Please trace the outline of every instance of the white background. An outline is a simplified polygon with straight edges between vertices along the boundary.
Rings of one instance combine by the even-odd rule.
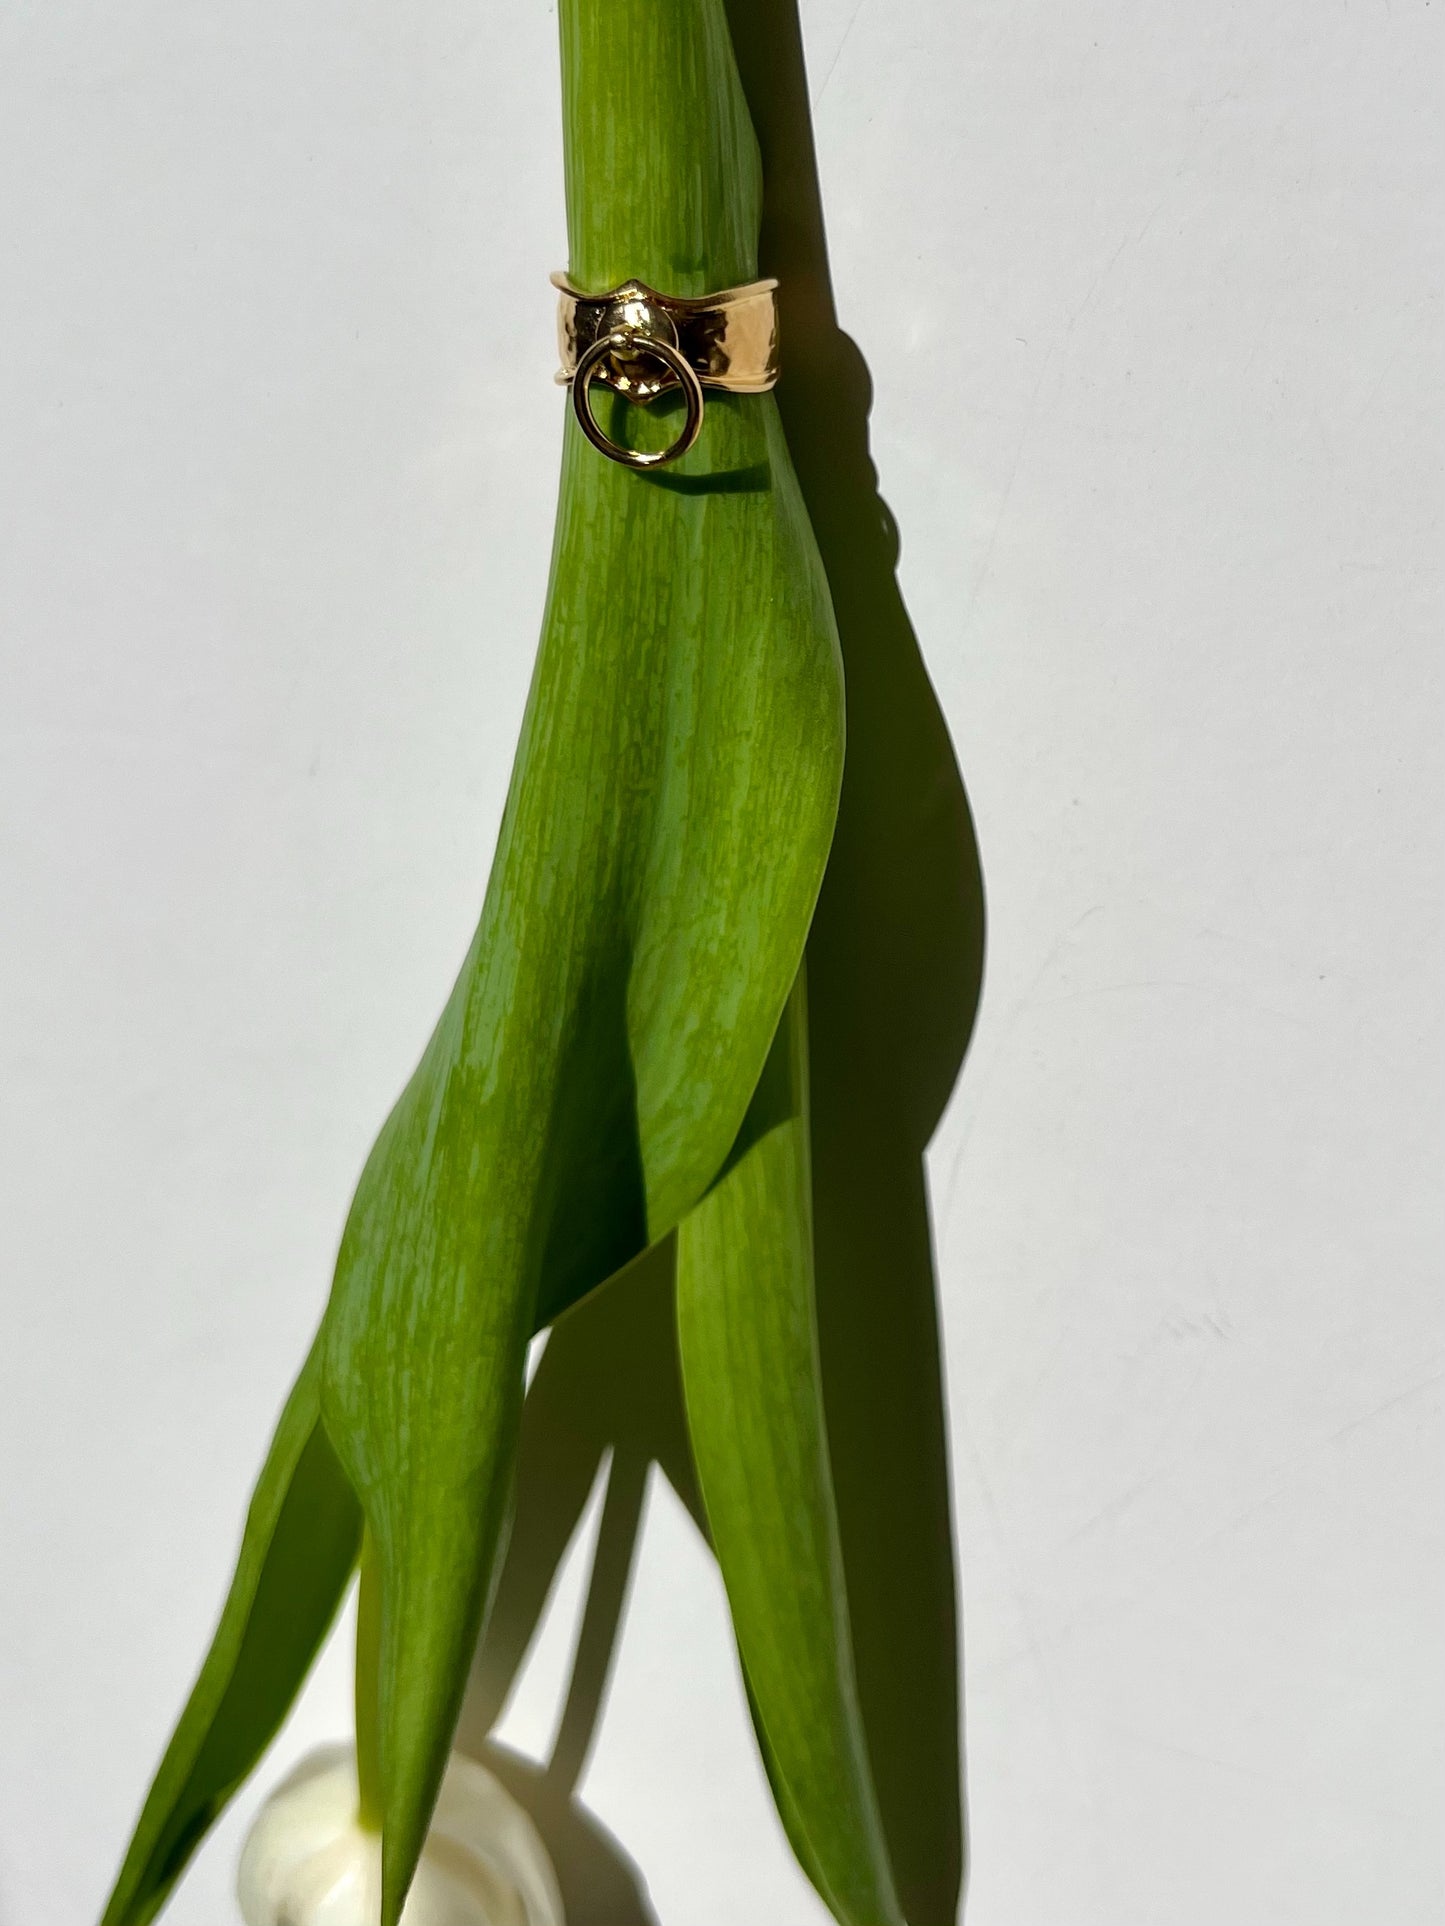
[[[902,583],[971,790],[990,900],[988,975],[975,1047],[931,1155],[965,1613],[973,1926],[1440,1926],[1440,1762],[1441,754],[1441,7],[1422,0],[809,1],[805,23],[841,319],[872,362],[880,484],[902,527]],[[0,1559],[0,1923],[80,1926],[92,1916],[213,1619],[268,1426],[318,1311],[351,1182],[452,978],[480,900],[542,606],[560,429],[546,272],[565,260],[553,17],[540,4],[9,0],[0,16]],[[821,1915],[783,1847],[752,1752],[717,1580],[671,1499],[653,1502],[615,1684],[585,1795],[646,1871],[661,1926],[803,1926]],[[201,1857],[169,1916],[177,1926],[223,1926],[243,1819],[289,1759],[347,1724],[347,1652],[335,1642],[272,1760]],[[546,1749],[581,1576],[574,1562],[507,1730]]]

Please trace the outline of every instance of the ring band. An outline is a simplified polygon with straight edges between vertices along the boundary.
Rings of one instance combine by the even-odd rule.
[[[609,458],[640,469],[676,459],[693,445],[701,428],[706,387],[742,394],[767,392],[778,379],[776,281],[767,279],[700,297],[667,296],[634,279],[602,294],[587,294],[556,273],[551,278],[558,291],[559,384],[571,385],[576,416],[590,442]],[[664,452],[645,455],[618,445],[603,433],[591,412],[590,387],[595,380],[642,405],[674,387],[683,388],[688,414],[682,435]]]
[[[612,460],[635,469],[658,467],[678,458],[694,444],[701,429],[704,407],[702,384],[696,372],[678,348],[662,338],[623,328],[594,340],[579,359],[571,383],[573,407],[581,429],[593,446]],[[674,441],[663,450],[647,452],[630,449],[612,440],[597,423],[591,406],[591,388],[594,380],[601,377],[605,360],[619,356],[651,359],[663,366],[683,389],[686,410],[683,428]]]

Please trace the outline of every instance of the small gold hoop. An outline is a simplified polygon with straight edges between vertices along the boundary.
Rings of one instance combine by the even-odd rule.
[[[677,347],[653,334],[632,328],[621,328],[594,340],[579,358],[571,382],[573,406],[580,427],[592,445],[611,460],[636,469],[651,469],[677,459],[693,446],[701,429],[704,410],[703,386],[695,370]],[[600,427],[592,412],[589,388],[608,355],[625,353],[653,358],[675,376],[683,391],[686,410],[683,428],[673,443],[661,451],[647,452],[628,449],[613,441]]]

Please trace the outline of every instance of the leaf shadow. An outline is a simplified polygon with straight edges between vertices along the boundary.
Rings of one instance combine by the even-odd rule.
[[[872,385],[862,354],[838,326],[831,286],[796,0],[726,0],[736,55],[762,151],[766,189],[759,271],[779,276],[784,369],[777,400],[833,594],[848,685],[848,754],[837,832],[808,947],[817,1301],[825,1400],[862,1712],[897,1885],[910,1926],[952,1926],[966,1875],[960,1657],[937,1296],[924,1152],[959,1074],[984,982],[985,909],[982,871],[967,795],[897,580],[899,532],[879,493],[867,437]],[[571,1926],[655,1926],[640,1873],[574,1794],[605,1695],[641,1518],[648,1465],[659,1465],[706,1536],[687,1440],[673,1314],[672,1243],[647,1254],[556,1322],[529,1392],[523,1423],[514,1532],[457,1740],[494,1767],[533,1814],[557,1866]],[[542,1615],[556,1572],[609,1452],[608,1491],[566,1705],[549,1765],[523,1762],[488,1739]]]
[[[962,1900],[965,1860],[960,1650],[934,1253],[923,1155],[962,1067],[982,993],[986,918],[982,868],[966,790],[897,580],[900,533],[878,490],[867,434],[873,387],[862,353],[836,322],[796,0],[726,0],[740,72],[761,147],[766,188],[760,271],[779,277],[783,374],[777,393],[789,443],[830,583],[846,671],[848,747],[837,832],[808,947],[817,1299],[825,1400],[862,1712],[896,1880],[910,1926],[951,1926]]]
[[[670,1238],[653,1248],[555,1322],[527,1393],[519,1448],[513,1528],[496,1594],[470,1679],[455,1744],[493,1769],[530,1813],[554,1862],[570,1926],[656,1926],[641,1875],[620,1846],[575,1795],[603,1706],[642,1520],[649,1468],[659,1466],[706,1537],[686,1432],[674,1317],[674,1251]],[[546,1605],[557,1571],[605,1463],[607,1487],[568,1690],[549,1761],[544,1767],[522,1759],[491,1739]]]

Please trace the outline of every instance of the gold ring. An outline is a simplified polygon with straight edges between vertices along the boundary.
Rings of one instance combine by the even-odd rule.
[[[703,416],[703,390],[710,387],[745,395],[771,390],[778,378],[776,280],[766,279],[699,297],[667,296],[634,279],[602,294],[587,294],[556,273],[552,282],[558,289],[559,383],[572,385],[575,414],[590,442],[609,458],[640,469],[675,459],[695,442]],[[645,403],[671,388],[683,387],[688,413],[682,436],[665,452],[645,455],[623,448],[602,433],[593,416],[588,388],[595,379],[636,403]]]
[[[594,340],[579,358],[571,383],[574,411],[583,432],[595,448],[614,461],[636,469],[654,468],[677,459],[694,445],[702,425],[704,402],[701,380],[679,348],[662,337],[624,326]],[[638,359],[656,361],[682,387],[686,410],[683,428],[675,440],[661,451],[644,452],[627,448],[612,440],[597,423],[591,407],[591,385],[603,371],[602,364],[609,360],[630,362]]]

